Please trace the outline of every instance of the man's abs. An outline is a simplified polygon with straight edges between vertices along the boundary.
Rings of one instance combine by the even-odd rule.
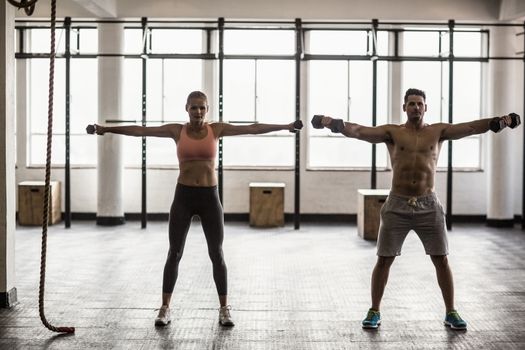
[[[433,164],[425,164],[427,163],[420,164],[414,163],[416,164],[393,164],[393,176],[391,190],[393,193],[404,196],[419,196],[429,194],[434,191],[434,185],[435,173]]]

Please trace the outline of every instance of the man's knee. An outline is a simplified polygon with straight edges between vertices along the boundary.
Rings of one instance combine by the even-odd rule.
[[[383,269],[389,269],[392,264],[395,258],[395,256],[378,256],[377,262],[376,263],[376,267]]]
[[[436,268],[444,268],[448,267],[448,260],[447,255],[431,255],[431,259],[433,263]]]

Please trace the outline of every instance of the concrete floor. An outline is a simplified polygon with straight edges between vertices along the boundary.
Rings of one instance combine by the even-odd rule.
[[[382,325],[378,331],[362,330],[360,323],[369,306],[370,276],[375,260],[375,243],[358,238],[356,225],[303,224],[298,232],[290,226],[277,229],[254,229],[243,223],[227,223],[224,250],[228,267],[230,303],[236,327],[223,330],[217,323],[218,303],[203,234],[198,221],[193,223],[187,242],[172,303],[173,321],[168,327],[160,329],[153,326],[160,298],[163,265],[167,251],[167,222],[152,222],[142,231],[139,222],[131,222],[119,227],[98,227],[92,222],[73,222],[73,229],[65,230],[62,224],[49,227],[46,292],[46,317],[54,326],[76,326],[75,335],[56,335],[42,326],[38,314],[38,290],[41,234],[39,228],[18,227],[16,241],[16,285],[19,303],[11,309],[0,309],[0,349],[317,349],[525,349],[525,232],[519,229],[493,229],[480,224],[456,224],[449,234],[451,252],[450,261],[456,284],[456,306],[469,325],[468,332],[453,331],[443,326],[444,308],[432,265],[416,235],[411,233],[406,240],[402,256],[394,262],[382,306]]]

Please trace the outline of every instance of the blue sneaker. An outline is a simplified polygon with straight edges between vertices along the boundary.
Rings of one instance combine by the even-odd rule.
[[[445,321],[444,319],[444,324],[451,327],[451,329],[458,330],[466,330],[467,328],[467,323],[460,316],[456,310],[452,310],[446,314]]]
[[[366,317],[362,322],[362,328],[371,329],[377,329],[381,322],[380,312],[372,309],[369,309],[369,310]]]

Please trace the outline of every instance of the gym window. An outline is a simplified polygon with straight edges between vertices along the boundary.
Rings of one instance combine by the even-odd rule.
[[[306,98],[301,101],[306,107],[306,115],[324,114],[365,125],[372,126],[373,68],[372,46],[377,48],[376,125],[392,122],[389,115],[392,108],[402,107],[402,101],[389,101],[389,91],[398,88],[404,92],[408,87],[419,87],[427,92],[427,123],[448,122],[449,50],[448,28],[378,30],[375,37],[369,29],[348,28],[338,29],[305,28],[304,33],[304,53],[301,79],[306,82]],[[217,49],[218,33],[217,29],[171,28],[150,26],[144,35],[141,27],[125,28],[123,118],[139,124],[142,117],[142,51],[146,43],[148,56],[146,63],[146,104],[148,125],[188,121],[184,108],[187,94],[192,90],[206,90],[210,98],[209,120],[218,120],[217,76],[218,72]],[[295,28],[230,27],[224,30],[223,93],[223,121],[234,123],[289,123],[295,119]],[[97,139],[85,134],[85,125],[94,121],[97,115],[98,73],[96,54],[98,50],[98,29],[87,26],[74,26],[71,31],[71,94],[70,98],[71,165],[96,165]],[[484,64],[488,57],[488,30],[464,29],[454,32],[454,123],[480,118],[485,114],[482,97]],[[24,28],[18,32],[25,37],[25,55],[28,74],[28,125],[29,135],[27,163],[40,167],[45,161],[45,138],[47,123],[48,60],[43,56],[48,50],[48,28]],[[224,138],[224,167],[293,167],[295,155],[293,134],[283,131],[264,135],[249,135]],[[372,160],[372,146],[365,142],[346,138],[328,131],[307,128],[307,167],[312,168],[369,168]],[[65,30],[58,27],[55,78],[53,165],[64,164],[65,112]],[[454,141],[453,167],[458,168],[481,169],[482,135]],[[177,166],[176,150],[171,139],[147,138],[148,166]],[[139,166],[141,158],[141,138],[125,138],[125,165]],[[386,147],[380,143],[376,148],[376,164],[379,169],[389,167]],[[444,144],[438,163],[439,168],[446,166],[448,149]],[[392,82],[392,65],[401,65],[398,81]],[[401,111],[401,124],[406,117]]]
[[[373,82],[373,64],[369,57],[372,52],[372,43],[374,39],[370,31],[360,30],[309,30],[307,34],[307,49],[310,59],[307,63],[308,115],[322,114],[367,126],[372,126]],[[308,129],[308,158],[307,163],[310,168],[370,168],[372,160],[372,144],[358,140],[347,138],[339,134],[332,133],[327,129]],[[387,123],[388,99],[388,66],[386,62],[377,62],[377,98],[376,125]],[[376,38],[377,53],[388,53],[388,33],[378,32]],[[383,144],[378,144],[376,164],[379,168],[387,168],[387,150]]]
[[[309,58],[307,67],[308,91],[308,115],[323,114],[368,126],[372,126],[372,77],[371,32],[355,30],[344,31],[310,30],[307,37]],[[377,63],[377,115],[376,125],[394,122],[389,117],[389,104],[400,108],[401,124],[407,119],[402,109],[402,101],[388,101],[388,90],[400,88],[402,97],[407,88],[416,87],[426,91],[428,108],[425,118],[428,123],[448,122],[448,106],[449,64],[447,60],[449,53],[449,29],[409,29],[397,30],[396,41],[390,42],[387,31],[378,31],[375,40],[379,59]],[[483,89],[483,63],[488,55],[488,32],[472,29],[454,32],[454,56],[462,59],[454,61],[453,88],[453,122],[458,123],[482,118],[484,108],[481,97]],[[372,160],[372,146],[368,143],[331,133],[328,129],[318,130],[309,128],[308,149],[308,167],[313,168],[370,168]],[[482,135],[475,135],[454,142],[453,165],[455,169],[481,169]],[[387,167],[387,149],[382,143],[376,147],[376,164],[379,169]],[[437,166],[442,169],[447,166],[448,148],[445,142]],[[401,75],[396,81],[390,68],[394,64],[402,64]],[[356,45],[350,46],[346,43],[351,40]]]
[[[223,76],[224,82],[224,121],[235,124],[258,123],[287,124],[295,120],[295,63],[293,55],[295,48],[295,34],[293,30],[257,30],[231,29],[224,32],[224,51],[225,55]],[[285,130],[268,134],[227,137],[223,139],[224,155],[224,166],[235,167],[265,166],[280,167],[293,167],[295,156],[294,145],[295,139],[292,133]]]
[[[40,166],[45,164],[48,106],[49,59],[38,56],[49,52],[49,29],[33,28],[22,31],[27,42],[26,53],[36,56],[26,60],[28,75],[28,124],[27,163],[31,166]],[[87,57],[76,58],[72,55],[70,74],[71,78],[70,93],[70,155],[73,165],[87,165],[96,163],[96,139],[86,134],[85,129],[86,125],[93,122],[97,114],[98,68],[96,59]],[[56,36],[57,48],[57,58],[55,62],[54,89],[54,111],[52,152],[54,165],[65,165],[65,63],[63,56],[65,49],[66,33],[63,28],[57,28]],[[72,28],[70,47],[72,54],[95,53],[98,48],[98,40],[96,28]]]
[[[188,119],[185,109],[187,94],[193,90],[202,90],[203,74],[203,61],[196,59],[178,59],[162,58],[162,59],[147,59],[146,100],[146,118],[148,126],[158,126],[168,123],[186,123]],[[135,124],[141,124],[142,116],[142,59],[125,59],[124,69],[123,116],[125,120],[133,120]],[[160,167],[165,166],[178,166],[175,143],[172,139],[167,138],[147,137],[146,141],[148,166]],[[128,166],[140,166],[142,153],[141,148],[142,139],[138,137],[125,137],[123,140],[125,149],[124,156],[124,164]]]
[[[71,67],[70,105],[72,118],[70,120],[70,153],[74,165],[94,164],[96,160],[96,139],[86,134],[85,129],[86,125],[93,122],[98,112],[97,107],[97,63],[95,59],[83,59],[81,60],[72,60]],[[33,166],[39,166],[45,164],[48,108],[48,95],[49,59],[30,59],[28,67],[30,71],[31,81],[28,92],[30,102],[28,107],[30,138],[28,144],[28,163]],[[65,74],[64,60],[56,59],[55,65],[54,108],[53,133],[54,137],[52,145],[53,157],[52,162],[56,165],[63,165],[65,161]]]
[[[255,55],[264,56],[287,55],[293,55],[295,52],[295,34],[294,30],[280,29],[268,29],[224,29],[224,51],[225,55]]]
[[[322,114],[345,120],[346,121],[371,126],[372,116],[372,63],[368,61],[309,61],[308,105],[309,115]],[[308,166],[314,168],[370,168],[372,157],[372,144],[365,142],[345,137],[340,134],[331,133],[328,129],[317,129],[309,128]],[[378,98],[377,125],[387,123],[387,95],[386,84],[387,68],[386,64],[378,64]],[[383,168],[387,166],[386,146],[378,144],[376,165]]]
[[[125,30],[125,52],[134,55],[141,55],[145,42],[148,54],[153,54],[146,61],[146,118],[148,126],[158,126],[168,123],[186,123],[188,119],[185,109],[187,95],[192,90],[203,90],[204,77],[203,72],[205,62],[197,57],[204,53],[205,32],[198,29],[160,28],[150,28],[144,36],[142,29],[130,28]],[[140,125],[142,118],[142,58],[126,58],[124,65],[123,117]],[[164,138],[146,137],[147,161],[148,166],[159,167],[171,167],[178,166],[175,143],[172,139]],[[130,151],[124,153],[124,164],[128,166],[140,166],[142,154],[142,138],[127,137],[123,139],[125,149]],[[178,58],[174,56],[184,54],[195,55],[196,58]]]
[[[428,61],[422,60],[408,60],[403,62],[403,91],[411,87],[418,87],[425,91],[428,108],[425,118],[427,123],[448,122],[449,118],[448,108],[449,100],[449,65],[447,61],[431,60],[440,57],[448,57],[449,51],[449,33],[445,30],[433,32],[425,31],[404,31],[403,36],[403,55],[410,56],[428,56]],[[459,123],[474,120],[483,117],[483,106],[481,97],[483,89],[483,58],[488,57],[487,45],[488,33],[483,31],[454,32],[454,56],[465,60],[454,62],[453,79],[453,123]],[[482,135],[473,135],[453,142],[453,155],[452,164],[455,169],[476,170],[482,167],[481,157]],[[447,168],[448,148],[446,141],[442,147],[438,163],[438,168]]]

